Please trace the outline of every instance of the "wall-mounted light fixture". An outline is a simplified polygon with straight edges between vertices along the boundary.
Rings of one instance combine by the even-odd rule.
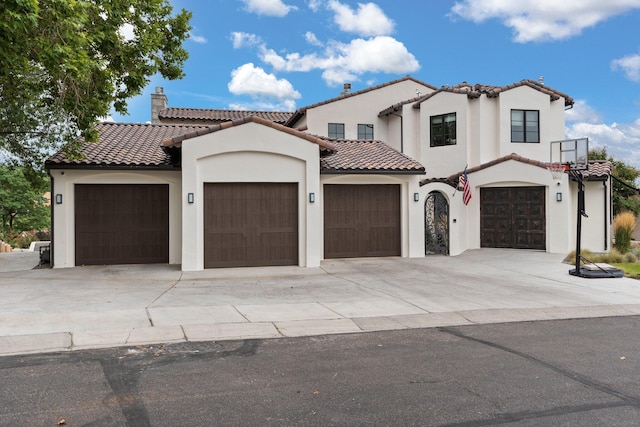
[[[417,193],[414,193],[414,202],[418,202],[420,198],[420,197],[419,193],[415,192]]]
[[[309,203],[315,203],[315,193],[311,192],[310,194],[309,192]]]
[[[55,197],[55,203],[58,204],[62,204],[62,194],[56,194]]]
[[[557,202],[561,202],[562,200],[562,194],[561,192],[557,192],[556,195],[556,200]]]
[[[187,198],[187,200],[189,204],[193,204],[194,202],[194,193],[188,193]]]

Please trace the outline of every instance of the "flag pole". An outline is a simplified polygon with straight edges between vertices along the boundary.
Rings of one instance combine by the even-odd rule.
[[[452,197],[455,197],[455,195],[457,191],[460,184],[459,183],[460,176],[462,176],[466,170],[468,166],[468,164],[466,164],[462,174],[458,176],[458,184],[457,182],[453,195],[452,193]]]

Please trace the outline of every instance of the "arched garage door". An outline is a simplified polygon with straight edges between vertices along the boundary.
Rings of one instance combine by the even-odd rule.
[[[165,184],[113,184],[75,184],[75,265],[145,264],[154,263],[168,263],[169,233],[169,186]]]
[[[481,247],[528,249],[546,249],[545,187],[538,186],[534,187],[508,187],[480,188],[481,230]]]
[[[324,250],[325,258],[343,258],[389,256],[401,256],[400,185],[395,184],[383,185],[344,185],[324,184]]]

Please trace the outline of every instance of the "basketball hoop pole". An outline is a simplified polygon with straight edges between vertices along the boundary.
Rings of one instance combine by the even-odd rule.
[[[581,235],[582,217],[588,217],[585,211],[585,189],[580,171],[570,170],[569,173],[572,178],[576,181],[578,188],[577,218],[576,242],[575,269],[568,272],[572,275],[581,276],[580,259],[581,261]]]

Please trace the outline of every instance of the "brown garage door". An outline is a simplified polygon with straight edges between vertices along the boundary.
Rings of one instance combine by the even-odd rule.
[[[529,249],[546,249],[545,192],[545,187],[505,187],[503,188],[481,188],[480,192],[481,216],[481,247]]]
[[[75,185],[75,265],[141,264],[146,263],[168,263],[169,233],[169,185],[85,185]]]
[[[399,256],[401,251],[400,224],[400,185],[324,185],[324,246],[325,258],[340,258],[386,256]]]
[[[298,265],[298,183],[205,183],[204,188],[204,268],[253,266]]]

